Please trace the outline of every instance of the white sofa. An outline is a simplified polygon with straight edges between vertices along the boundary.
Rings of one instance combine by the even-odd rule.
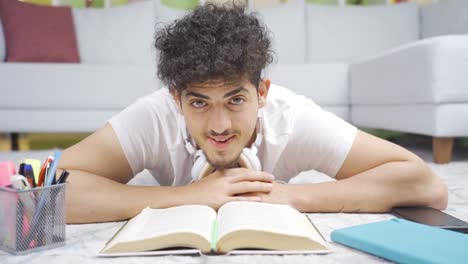
[[[420,8],[413,4],[401,4],[392,6],[340,7],[314,5],[302,0],[294,0],[265,7],[251,6],[271,29],[278,61],[265,72],[273,82],[285,86],[312,99],[325,109],[358,126],[424,134],[439,138],[468,136],[463,120],[450,113],[451,120],[440,117],[435,109],[441,109],[454,98],[459,98],[463,104],[458,103],[453,113],[462,114],[466,109],[466,81],[457,74],[441,74],[438,70],[450,73],[451,69],[461,71],[468,68],[465,58],[458,56],[451,62],[458,62],[457,67],[443,60],[428,60],[437,51],[448,51],[457,55],[465,49],[454,51],[451,47],[457,43],[465,43],[466,36],[435,38],[431,40],[419,40],[422,38],[450,33],[468,33],[465,18],[467,2],[463,0],[445,0],[434,6]],[[164,5],[158,0],[135,3],[122,7],[100,10],[73,9],[73,13],[81,60],[80,64],[22,63],[0,63],[0,82],[6,95],[0,97],[0,132],[13,132],[92,131],[103,125],[108,118],[136,99],[160,87],[156,77],[155,54],[151,47],[155,22],[167,22],[183,15],[186,11]],[[434,87],[427,79],[435,80],[440,93],[445,93],[447,85],[438,85],[446,82],[450,84],[451,96],[442,98],[433,93]],[[418,109],[421,97],[428,106],[434,108],[422,114],[409,114]],[[396,104],[411,110],[396,114],[392,110]],[[0,60],[4,60],[4,42],[0,33]],[[419,51],[421,56],[406,57],[411,50]],[[43,123],[43,116],[47,116],[55,122]],[[25,104],[24,95],[35,99]],[[450,16],[458,12],[459,19]],[[444,21],[445,26],[436,21]],[[387,66],[377,66],[388,62]]]
[[[271,79],[313,99],[323,107],[359,127],[382,129],[427,135],[433,137],[434,162],[445,163],[450,161],[454,137],[468,137],[468,48],[468,0],[442,0],[437,4],[420,8],[410,4],[402,4],[395,6],[349,7],[335,7],[304,4],[301,0],[288,4],[288,8],[276,7],[261,9],[259,11],[276,36],[280,62],[269,71]],[[283,18],[282,22],[276,18]]]
[[[358,126],[392,130],[432,136],[434,159],[437,163],[445,163],[450,160],[454,137],[468,137],[468,35],[450,35],[446,36],[431,38],[406,45],[352,65],[350,69],[351,99],[351,110],[352,122]]]
[[[0,96],[0,132],[86,132],[93,131],[103,125],[107,119],[141,96],[149,93],[159,86],[157,80],[154,59],[151,44],[153,37],[154,23],[153,6],[152,2],[141,2],[121,8],[107,9],[73,9],[73,14],[81,63],[0,63],[0,84],[2,88],[2,96]],[[5,61],[5,48],[0,50],[0,60]],[[0,48],[4,43],[4,34],[0,34]]]
[[[435,163],[445,163],[451,160],[454,137],[468,137],[468,78],[466,74],[468,70],[468,1],[462,0],[441,0],[438,4],[425,7],[420,10],[420,41],[405,45],[352,64],[350,71],[351,99],[351,110],[352,122],[358,126],[401,131],[431,136],[433,140],[433,151]]]

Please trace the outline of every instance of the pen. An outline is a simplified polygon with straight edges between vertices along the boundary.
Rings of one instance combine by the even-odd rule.
[[[51,156],[49,156],[44,163],[41,169],[39,174],[39,178],[37,184],[37,186],[41,187],[43,184],[45,180],[46,170],[48,165],[53,161],[53,157]]]
[[[69,173],[68,171],[64,170],[61,174],[57,182],[57,184],[65,183],[68,177]]]
[[[52,162],[48,163],[45,170],[44,185],[45,187],[45,182],[47,182],[48,174],[51,163]]]
[[[24,175],[24,171],[25,167],[26,164],[22,162],[23,163],[20,163],[18,170],[18,174],[21,175],[25,176]]]
[[[56,151],[54,155],[54,158],[49,169],[48,168],[48,173],[46,179],[46,183],[45,181],[44,186],[48,186],[52,185],[53,179],[55,176],[56,170],[61,156],[61,152],[60,151]]]
[[[33,169],[31,165],[27,164],[25,164],[24,169],[24,174],[23,174],[29,183],[32,188],[34,188],[36,187],[36,183],[35,182]]]
[[[33,228],[30,228],[25,240],[25,244],[29,245],[33,239],[41,230],[37,228],[40,222],[41,218],[45,217],[43,210],[46,205],[46,201],[50,201],[51,197],[49,192],[44,192],[40,197],[36,210],[32,218],[31,225],[29,225]],[[47,181],[44,182],[44,186],[51,186],[52,178],[56,170],[59,161],[61,156],[61,151],[56,151],[54,155],[52,163],[48,173]],[[44,165],[43,168],[44,170]]]
[[[24,163],[27,164],[31,165],[33,169],[34,179],[35,177],[35,181],[36,185],[38,183],[39,175],[41,167],[42,164],[40,160],[28,158],[24,160]]]
[[[32,166],[34,174],[34,181],[35,181],[37,185],[37,183],[39,179],[39,172],[41,171],[41,167],[42,163],[40,160],[34,159],[24,159],[23,162]]]

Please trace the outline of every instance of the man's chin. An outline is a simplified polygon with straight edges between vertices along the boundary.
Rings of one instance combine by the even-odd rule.
[[[233,159],[234,158],[228,159],[222,159],[214,160],[207,157],[207,160],[210,165],[217,170],[221,170],[226,169],[238,167],[238,162],[239,158],[238,157]]]
[[[217,170],[218,170],[233,168],[240,166],[238,164],[240,156],[242,152],[242,150],[238,150],[236,147],[236,150],[232,149],[220,151],[220,150],[210,148],[208,149],[204,149],[203,151],[206,157],[207,161],[211,166]]]
[[[236,159],[235,161],[225,162],[209,162],[211,166],[217,170],[221,170],[233,168],[238,167],[238,163]]]

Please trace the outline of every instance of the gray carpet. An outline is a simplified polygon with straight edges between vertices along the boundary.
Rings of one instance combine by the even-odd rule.
[[[23,256],[11,256],[4,252],[0,251],[0,263],[29,263],[34,260],[34,263],[83,263],[87,262],[100,263],[152,263],[156,262],[167,263],[279,263],[381,263],[385,260],[333,243],[330,239],[330,234],[332,230],[349,226],[373,222],[392,218],[391,214],[344,214],[340,213],[332,214],[313,213],[308,215],[313,220],[317,227],[332,246],[333,253],[326,255],[267,256],[261,256],[257,255],[249,256],[226,257],[222,256],[210,257],[205,256],[197,257],[168,256],[157,258],[140,257],[107,259],[97,259],[96,255],[114,233],[122,226],[123,222],[79,225],[66,225],[67,240],[65,246],[50,250],[46,250]],[[454,161],[448,164],[440,165],[431,163],[432,157],[430,147],[419,146],[409,148],[428,162],[429,166],[438,174],[447,185],[449,190],[449,204],[445,212],[468,222],[468,158],[466,152],[462,149],[456,150],[454,154]],[[0,153],[0,160],[11,159],[18,163],[22,159],[26,157],[44,159],[48,154],[53,154],[53,150],[39,151]],[[292,183],[301,183],[323,181],[329,180],[329,178],[319,173],[304,172],[292,179]],[[136,184],[152,184],[155,180],[146,171],[131,180]]]

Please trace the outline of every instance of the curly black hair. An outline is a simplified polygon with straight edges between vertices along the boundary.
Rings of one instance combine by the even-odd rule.
[[[266,26],[259,21],[255,14],[247,14],[243,7],[235,5],[217,5],[209,3],[198,7],[192,12],[157,31],[155,38],[155,48],[159,50],[158,77],[169,87],[175,87],[180,93],[189,85],[195,83],[201,83],[211,80],[221,80],[229,82],[238,80],[245,77],[258,88],[261,72],[267,65],[273,61],[273,54],[270,37],[270,33]]]

